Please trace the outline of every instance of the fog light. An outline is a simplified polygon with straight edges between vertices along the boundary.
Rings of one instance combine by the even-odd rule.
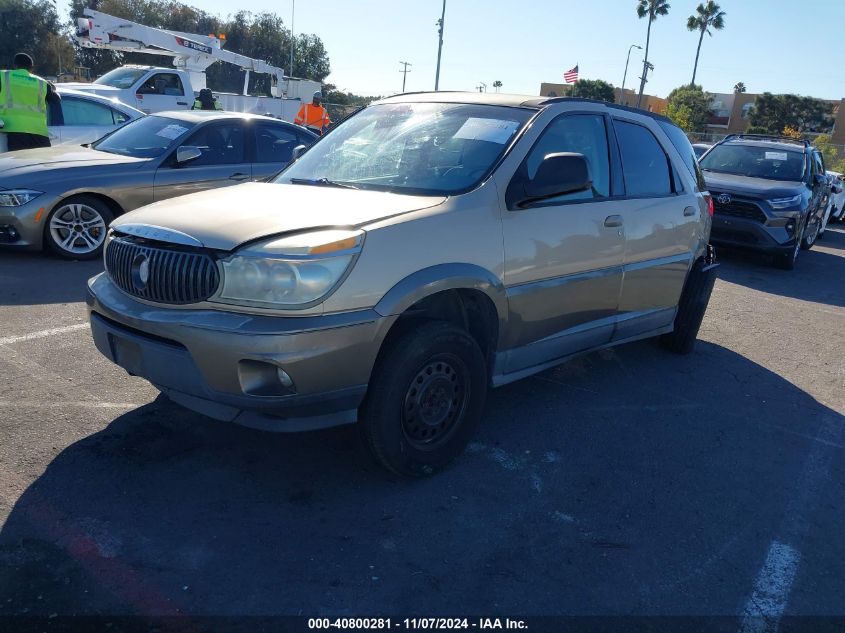
[[[795,222],[796,221],[791,219],[786,223],[785,228],[787,232],[787,233],[791,234],[794,232],[796,224]]]
[[[277,375],[280,382],[284,387],[289,388],[293,387],[293,382],[289,375],[281,368],[277,368]]]

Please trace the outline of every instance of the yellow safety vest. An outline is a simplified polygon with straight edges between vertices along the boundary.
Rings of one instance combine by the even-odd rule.
[[[7,70],[0,72],[0,118],[4,123],[4,127],[0,128],[0,132],[9,133],[27,133],[48,137],[46,96],[49,85],[45,80],[24,70]]]

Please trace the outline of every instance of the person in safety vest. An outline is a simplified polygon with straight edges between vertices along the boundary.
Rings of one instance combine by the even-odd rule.
[[[311,128],[319,134],[322,135],[331,123],[327,110],[321,105],[322,99],[322,95],[320,91],[316,91],[313,95],[311,104],[303,104],[295,118],[294,123]]]
[[[31,73],[33,61],[29,55],[20,52],[14,59],[14,70],[0,70],[0,133],[5,134],[9,151],[51,146],[47,124],[47,114],[48,104],[59,104],[61,100],[53,85],[40,77]]]
[[[213,110],[222,111],[223,107],[213,95],[211,90],[207,88],[203,88],[199,92],[198,96],[195,101],[192,108],[194,110]]]

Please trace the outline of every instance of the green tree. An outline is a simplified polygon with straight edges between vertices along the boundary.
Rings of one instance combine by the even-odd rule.
[[[497,93],[499,91],[503,85],[503,84],[500,80],[496,80],[493,82],[493,86]]]
[[[34,60],[36,73],[44,75],[55,75],[58,71],[56,44],[56,34],[60,32],[61,28],[55,5],[48,0],[0,0],[0,68],[10,68],[15,54],[21,52],[29,54]],[[70,59],[62,64],[73,63]]]
[[[658,17],[667,15],[670,8],[669,3],[665,0],[638,0],[636,9],[639,19],[648,18],[647,35],[647,40],[643,65],[643,70],[639,92],[637,107],[639,107],[641,103],[646,81],[647,70],[650,68],[648,58],[650,42],[650,33],[652,24]]]
[[[592,99],[609,102],[614,102],[615,98],[614,89],[611,84],[602,80],[596,80],[580,79],[573,85],[569,96]]]
[[[667,116],[687,133],[703,132],[711,113],[712,95],[703,91],[702,87],[685,85],[673,90],[667,98]]]
[[[832,125],[831,106],[825,101],[810,97],[802,97],[794,94],[780,95],[774,95],[770,93],[764,93],[758,96],[750,113],[750,124],[752,128],[763,133],[774,134],[781,134],[787,127],[796,129],[800,132],[830,132]]]
[[[735,94],[745,93],[747,89],[746,88],[745,84],[743,82],[739,82],[734,86],[733,90]]]
[[[705,3],[702,3],[697,6],[695,15],[688,16],[687,27],[689,31],[699,31],[699,39],[692,78],[690,85],[694,86],[702,43],[705,33],[712,37],[712,30],[722,30],[725,25],[724,18],[726,14],[714,0],[709,0]]]

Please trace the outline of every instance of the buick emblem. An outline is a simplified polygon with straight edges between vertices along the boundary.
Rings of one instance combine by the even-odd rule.
[[[722,205],[727,205],[731,203],[732,199],[730,195],[725,193],[718,195],[717,201]]]
[[[131,267],[131,272],[132,282],[135,289],[141,291],[145,289],[149,280],[150,272],[150,264],[147,255],[142,253],[136,256],[132,262]]]

